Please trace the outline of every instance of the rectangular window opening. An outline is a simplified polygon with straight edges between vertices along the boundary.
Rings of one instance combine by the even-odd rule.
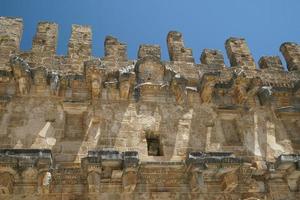
[[[151,156],[163,156],[162,148],[161,145],[159,137],[155,135],[147,135],[146,137],[147,145],[148,155]]]

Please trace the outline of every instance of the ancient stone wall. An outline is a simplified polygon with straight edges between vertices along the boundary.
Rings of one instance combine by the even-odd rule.
[[[196,63],[191,49],[185,47],[182,34],[172,30],[167,36],[167,42],[170,61],[161,61],[161,48],[157,45],[144,44],[139,47],[136,60],[129,60],[127,56],[127,45],[112,36],[106,36],[104,44],[105,55],[101,58],[91,56],[92,30],[89,26],[73,25],[67,55],[56,55],[58,32],[58,24],[46,22],[39,22],[30,52],[23,52],[19,47],[23,29],[22,19],[16,18],[0,17],[0,199],[62,199],[66,200],[97,199],[231,199],[270,199],[274,200],[287,199],[300,199],[300,46],[295,43],[285,43],[281,45],[280,50],[286,60],[288,71],[284,70],[282,62],[278,56],[262,56],[257,66],[244,39],[238,38],[231,38],[224,42],[231,66],[226,66],[221,50],[204,49],[200,57],[201,63]]]

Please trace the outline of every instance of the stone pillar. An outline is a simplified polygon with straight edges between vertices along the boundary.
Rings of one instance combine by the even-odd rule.
[[[224,58],[221,51],[213,49],[204,49],[201,55],[200,60],[202,64],[211,65],[217,67],[225,67],[224,60]]]
[[[23,30],[23,22],[21,18],[0,17],[0,70],[5,70],[10,71],[10,67],[9,63],[10,59],[11,56],[19,51],[20,42]]]
[[[139,161],[138,152],[134,151],[126,151],[128,152],[123,152],[123,157],[124,161],[123,162],[123,172],[122,179],[123,191],[126,193],[132,193],[135,189],[137,184],[138,178],[138,169]]]
[[[105,55],[104,60],[109,61],[118,61],[116,62],[122,61],[126,61],[128,60],[127,55],[127,45],[118,41],[118,39],[111,36],[107,36],[105,39],[105,44],[104,42],[105,50]]]
[[[33,41],[32,48],[32,52],[36,54],[43,54],[50,55],[54,55],[56,54],[58,30],[58,25],[54,23],[48,22],[40,22],[38,25],[36,34],[35,35]]]
[[[258,63],[260,68],[263,69],[267,69],[272,70],[281,71],[283,70],[283,66],[281,61],[279,57],[280,56],[264,56],[262,57],[261,57]]]
[[[225,45],[225,46],[230,63],[232,67],[238,67],[250,69],[256,69],[256,65],[245,40],[246,39],[240,38],[230,38],[226,40]]]
[[[84,68],[84,61],[90,60],[91,56],[92,36],[92,32],[90,26],[72,25],[72,30],[71,37],[69,41],[68,50],[68,56],[70,60],[72,70],[76,72],[82,72]]]
[[[280,47],[280,50],[284,57],[286,61],[288,70],[291,71],[299,71],[300,69],[300,47],[298,44],[290,42],[285,42],[287,43],[283,43]]]
[[[184,47],[184,43],[183,38],[181,33],[176,31],[170,31],[168,34],[167,38],[167,42],[170,60],[173,61],[181,61],[185,62],[194,63],[194,59],[192,53],[192,49]]]
[[[142,58],[150,56],[154,58],[156,58],[160,60],[161,58],[161,50],[159,45],[140,45],[138,52],[138,59],[142,59]]]

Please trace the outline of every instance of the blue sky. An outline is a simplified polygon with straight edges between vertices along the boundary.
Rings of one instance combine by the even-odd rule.
[[[128,54],[130,58],[136,58],[138,48],[140,44],[159,44],[162,49],[162,56],[164,60],[168,60],[166,41],[167,33],[171,30],[176,30],[183,33],[186,47],[191,47],[197,64],[201,53],[204,48],[213,48],[220,49],[227,60],[224,44],[225,40],[231,36],[246,38],[247,42],[256,61],[263,55],[280,55],[279,48],[280,44],[286,41],[300,42],[300,0],[181,0],[153,0],[149,1],[143,0],[64,0],[53,0],[49,1],[43,0],[0,0],[0,16],[15,16],[22,17],[24,21],[24,31],[21,46],[22,50],[29,50],[36,30],[36,26],[39,21],[51,21],[59,24],[58,54],[66,54],[68,41],[70,36],[71,24],[83,24],[92,26],[93,34],[93,56],[103,57],[103,46],[105,35],[117,36],[119,40],[128,44]]]

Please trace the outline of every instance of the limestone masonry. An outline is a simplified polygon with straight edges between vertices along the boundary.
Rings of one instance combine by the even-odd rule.
[[[218,50],[210,49],[203,50],[198,64],[190,48],[185,47],[182,34],[175,31],[168,32],[167,43],[170,61],[161,61],[161,48],[157,45],[140,45],[136,60],[129,60],[127,56],[127,45],[112,36],[107,36],[104,43],[105,55],[101,58],[96,58],[91,55],[92,33],[90,26],[73,25],[67,55],[61,56],[56,54],[58,34],[58,25],[50,22],[40,22],[33,40],[31,51],[23,52],[19,48],[23,30],[22,18],[0,17],[0,199],[51,200],[141,200],[145,199],[164,200],[186,199],[197,200],[300,200],[300,47],[297,43],[286,42],[279,47],[287,64],[288,71],[284,70],[282,62],[278,56],[265,56],[260,59],[257,67],[244,38],[229,38],[225,44],[231,67],[225,66],[223,54]]]

